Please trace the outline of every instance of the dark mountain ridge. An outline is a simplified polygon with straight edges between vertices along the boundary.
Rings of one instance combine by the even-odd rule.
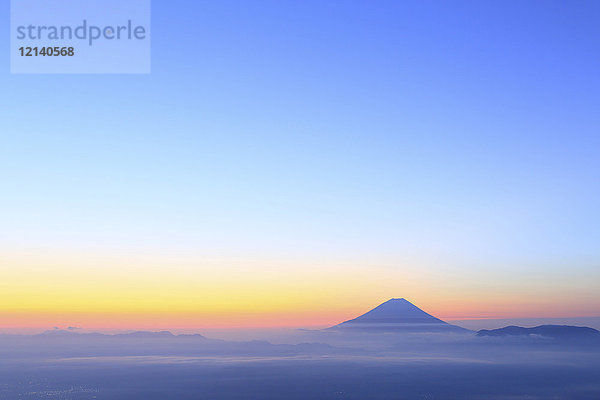
[[[596,340],[600,341],[600,331],[592,328],[575,326],[561,325],[542,325],[536,327],[528,328],[516,326],[509,326],[497,329],[489,330],[481,330],[477,332],[477,336],[483,337],[484,336],[504,337],[511,336],[517,336],[526,337],[537,336],[559,340]]]

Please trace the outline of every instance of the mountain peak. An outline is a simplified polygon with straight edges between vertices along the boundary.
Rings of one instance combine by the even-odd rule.
[[[433,329],[436,330],[442,329],[463,330],[463,329],[449,324],[425,312],[404,298],[393,298],[388,300],[369,311],[353,319],[343,322],[334,328],[355,328],[373,330],[396,330],[400,329],[423,330],[428,331]]]
[[[348,323],[416,323],[420,324],[425,323],[447,324],[445,322],[427,313],[403,298],[392,298],[364,314],[351,320],[343,322]]]

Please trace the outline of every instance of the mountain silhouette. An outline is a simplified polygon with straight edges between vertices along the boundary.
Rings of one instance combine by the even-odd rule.
[[[509,326],[502,328],[490,330],[480,330],[477,334],[477,336],[499,336],[503,337],[510,336],[538,336],[560,340],[582,340],[587,341],[589,340],[600,341],[600,331],[592,328],[563,325],[543,325],[530,328],[515,326]]]
[[[108,334],[93,332],[80,332],[58,329],[50,330],[34,335],[31,337],[43,337],[49,339],[85,340],[92,339],[99,339],[108,341],[113,340],[123,340],[142,341],[146,340],[155,341],[178,341],[192,339],[200,339],[204,340],[208,339],[199,334],[180,334],[176,335],[168,331],[153,332],[151,331],[139,331],[127,333]]]
[[[348,329],[366,331],[408,331],[431,332],[445,332],[449,331],[464,332],[470,332],[463,328],[450,324],[427,313],[403,298],[393,298],[383,303],[359,317],[343,322],[331,328],[344,330]]]

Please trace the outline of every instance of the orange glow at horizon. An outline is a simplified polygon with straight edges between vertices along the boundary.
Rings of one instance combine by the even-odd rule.
[[[424,260],[416,257],[397,260],[289,260],[227,259],[192,257],[182,259],[155,255],[137,256],[130,255],[112,256],[67,253],[69,254],[3,254],[2,265],[9,265],[0,282],[0,329],[74,326],[88,329],[185,329],[330,326],[355,317],[392,298],[404,297],[423,310],[441,319],[584,317],[600,315],[599,299],[593,279],[581,279],[567,273],[548,276],[546,283],[527,275],[515,282],[512,270],[496,270],[496,276],[476,268],[460,270],[468,279],[455,279],[457,268],[443,264],[445,268],[439,268],[440,260]],[[555,290],[560,283],[561,293]]]
[[[330,309],[306,310],[295,309],[275,311],[237,311],[202,313],[171,312],[155,313],[107,312],[56,312],[52,311],[38,312],[0,312],[0,328],[51,328],[55,326],[63,328],[71,326],[88,330],[125,330],[148,329],[158,330],[181,329],[189,330],[243,328],[306,328],[331,326],[360,315],[387,299],[381,299],[368,305],[357,305],[349,307],[334,307]],[[447,308],[442,304],[426,307],[418,302],[412,301],[418,306],[434,316],[447,320],[458,319],[542,318],[549,317],[586,317],[595,316],[592,309],[589,314],[577,312],[578,307],[558,309],[551,306],[543,308],[526,308],[516,312],[507,306],[498,305],[478,310],[461,309],[459,313],[454,309]]]

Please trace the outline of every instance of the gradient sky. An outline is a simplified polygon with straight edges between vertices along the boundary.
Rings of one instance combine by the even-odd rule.
[[[9,31],[0,36],[0,90],[0,328],[80,325],[87,328],[190,328],[240,326],[326,326],[352,317],[390,298],[404,297],[442,319],[599,316],[600,308],[600,3],[596,1],[335,1],[154,1],[152,22],[152,73],[148,75],[9,75]],[[9,22],[9,1],[1,0],[0,20]]]

